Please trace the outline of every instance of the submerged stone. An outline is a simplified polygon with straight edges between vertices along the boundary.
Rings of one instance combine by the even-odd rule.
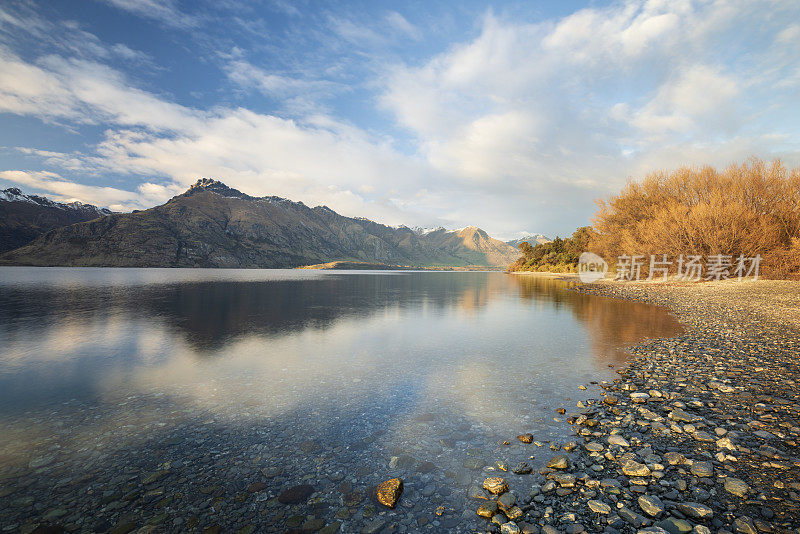
[[[546,467],[553,469],[568,469],[570,465],[570,461],[567,455],[557,455],[549,460]]]
[[[488,502],[481,504],[477,510],[478,515],[485,518],[490,519],[496,514],[498,510],[498,504],[494,501],[488,501]]]
[[[290,488],[281,493],[278,497],[278,501],[283,504],[298,504],[305,501],[314,493],[315,489],[314,487],[308,484],[302,484]]]
[[[383,482],[377,487],[377,498],[380,503],[390,508],[394,508],[396,505],[403,491],[403,484],[402,480],[398,478],[394,478]]]
[[[483,484],[483,488],[490,492],[490,493],[498,495],[508,491],[509,489],[507,482],[501,477],[491,477],[484,480]]]

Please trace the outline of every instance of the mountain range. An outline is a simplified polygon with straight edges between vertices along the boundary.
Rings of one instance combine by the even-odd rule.
[[[489,236],[485,231],[473,226],[450,232],[442,228],[426,230],[387,226],[362,218],[345,217],[325,206],[311,207],[279,197],[252,197],[215,180],[205,178],[199,180],[184,193],[159,206],[129,213],[114,213],[91,206],[75,206],[87,218],[52,229],[39,225],[26,230],[26,237],[38,231],[40,235],[28,243],[0,255],[1,264],[53,266],[58,265],[79,266],[284,268],[338,261],[370,262],[417,267],[454,267],[471,266],[504,267],[519,258],[519,251],[512,245]],[[22,213],[21,203],[26,203],[18,189],[14,191],[14,199],[0,199],[0,209]],[[21,229],[16,242],[24,240]],[[54,207],[33,201],[43,207]]]
[[[11,188],[0,191],[0,253],[20,247],[30,242],[39,236],[51,230],[73,224],[87,221],[112,214],[110,210],[78,202],[66,203],[56,202],[41,196],[27,195],[17,188]]]

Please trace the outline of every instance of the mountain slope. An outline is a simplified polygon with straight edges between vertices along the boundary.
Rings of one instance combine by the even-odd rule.
[[[20,247],[29,243],[41,235],[51,230],[69,225],[94,219],[111,214],[109,210],[78,202],[68,203],[55,202],[46,198],[34,195],[26,195],[16,188],[0,190],[0,253]]]
[[[0,256],[0,262],[7,264],[97,266],[220,267],[282,268],[335,261],[356,261],[418,266],[462,266],[469,265],[504,266],[516,259],[518,251],[473,227],[457,233],[442,230],[421,235],[406,227],[394,228],[360,218],[344,217],[324,206],[312,208],[278,197],[252,197],[213,180],[201,179],[183,194],[175,197],[163,205],[139,212],[112,215],[99,219],[54,230],[40,237],[28,245]]]
[[[473,226],[469,226],[457,232],[450,232],[440,229],[426,233],[425,237],[434,247],[453,254],[457,254],[474,259],[473,264],[505,265],[508,258],[518,256],[519,252],[514,248],[504,242],[490,237],[485,231]]]

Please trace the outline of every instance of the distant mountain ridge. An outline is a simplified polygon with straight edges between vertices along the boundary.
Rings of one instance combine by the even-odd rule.
[[[406,227],[394,228],[362,218],[345,217],[324,206],[311,208],[302,203],[275,196],[253,197],[212,179],[202,178],[186,191],[160,206],[131,213],[113,213],[101,218],[52,230],[29,244],[0,256],[0,264],[44,265],[159,267],[239,267],[284,268],[338,261],[372,262],[395,265],[460,267],[473,265],[492,267],[504,267],[517,259],[520,251],[474,226],[456,232],[440,229],[418,232]]]
[[[542,244],[547,243],[553,241],[546,236],[542,234],[530,234],[517,239],[507,241],[505,242],[516,249],[522,242],[526,242],[534,246],[538,244]]]
[[[41,235],[51,230],[73,224],[91,220],[111,214],[110,210],[79,202],[64,203],[51,200],[47,198],[35,195],[27,195],[17,188],[11,188],[0,191],[0,253],[20,247],[29,243]]]

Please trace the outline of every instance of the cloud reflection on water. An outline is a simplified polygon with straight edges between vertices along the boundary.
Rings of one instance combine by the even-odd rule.
[[[70,421],[69,440],[76,448],[98,434],[113,432],[116,448],[144,440],[143,429],[159,425],[175,426],[196,416],[234,422],[246,419],[256,422],[292,420],[299,433],[346,434],[346,423],[363,416],[373,418],[402,443],[414,436],[414,417],[433,411],[439,417],[468,417],[488,432],[545,423],[554,404],[561,403],[579,381],[609,375],[606,365],[622,361],[621,347],[646,337],[674,335],[678,324],[661,309],[569,292],[565,283],[549,279],[489,273],[328,274],[295,280],[290,274],[261,281],[192,280],[185,283],[80,285],[76,286],[0,284],[0,336],[3,348],[0,358],[0,402],[18,451],[47,432],[64,433],[56,427]],[[77,417],[88,405],[97,417]],[[79,404],[60,404],[75,398]],[[119,426],[130,429],[120,435]]]

